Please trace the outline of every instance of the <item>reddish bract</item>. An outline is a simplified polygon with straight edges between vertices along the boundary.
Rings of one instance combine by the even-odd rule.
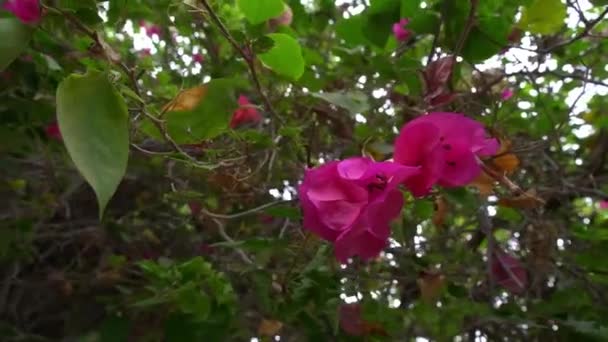
[[[492,276],[498,285],[500,285],[508,291],[514,294],[520,294],[524,292],[527,286],[527,274],[526,270],[519,260],[503,251],[499,250],[494,253],[491,268]]]
[[[56,140],[62,140],[62,136],[57,122],[53,122],[45,127],[45,132],[48,138]]]
[[[201,64],[204,62],[204,56],[202,54],[198,53],[197,53],[192,56],[194,62]]]
[[[424,98],[427,103],[433,106],[437,106],[451,102],[455,96],[455,94],[451,93],[447,86],[447,82],[449,81],[455,61],[454,56],[446,56],[430,63],[424,71],[423,76],[425,83],[425,94]]]
[[[14,14],[18,19],[24,23],[29,24],[34,24],[41,20],[41,10],[39,0],[8,0],[1,6],[6,10]]]
[[[235,128],[245,123],[255,123],[259,122],[262,118],[259,112],[250,102],[246,96],[240,95],[238,102],[240,106],[234,113],[231,120],[230,125],[231,128]]]

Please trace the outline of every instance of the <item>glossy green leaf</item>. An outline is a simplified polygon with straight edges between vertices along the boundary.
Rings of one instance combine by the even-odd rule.
[[[274,41],[274,45],[269,51],[258,56],[261,61],[268,67],[278,74],[279,74],[293,80],[296,80],[300,78],[304,72],[305,64],[300,45],[295,39],[290,36],[285,34],[276,33],[267,35]]]
[[[282,0],[237,0],[237,4],[239,8],[244,14],[248,21],[252,24],[259,24],[269,19],[279,16],[283,12],[284,8],[284,4]]]
[[[90,71],[84,75],[73,74],[62,81],[57,90],[57,113],[59,125],[65,145],[71,158],[79,171],[96,193],[99,207],[99,216],[102,216],[108,202],[115,192],[126,171],[129,149],[128,117],[126,104],[124,100],[109,81],[105,73]]]
[[[23,24],[18,20],[14,18],[0,18],[0,71],[4,70],[8,65],[24,51],[27,47],[31,38],[33,31],[31,27]]]
[[[566,5],[560,0],[536,0],[528,6],[524,8],[520,22],[519,27],[532,33],[541,34],[551,34],[556,32],[563,26],[566,15]]]

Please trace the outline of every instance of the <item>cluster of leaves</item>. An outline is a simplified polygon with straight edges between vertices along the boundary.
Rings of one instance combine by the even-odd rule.
[[[42,18],[37,24],[23,24],[7,11],[0,11],[0,313],[3,340],[171,341],[275,339],[291,340],[405,340],[417,337],[438,340],[486,338],[496,340],[606,339],[607,230],[608,212],[597,205],[608,198],[608,105],[603,95],[608,87],[606,1],[514,0],[255,0],[215,1],[207,0],[42,0]],[[469,188],[438,189],[425,199],[409,199],[393,229],[390,246],[374,262],[337,265],[329,247],[302,228],[295,190],[305,168],[330,160],[363,154],[382,161],[391,157],[395,134],[404,123],[428,111],[461,112],[484,123],[503,144],[500,153],[485,161],[484,173]],[[233,130],[228,124],[244,93],[265,119]],[[399,43],[391,33],[391,26],[402,18],[409,18],[410,40]],[[292,23],[279,25],[272,21],[290,8]],[[151,37],[140,31],[141,23],[159,28]],[[47,134],[53,122],[59,121],[60,136]],[[504,89],[513,89],[512,99],[500,100]],[[195,54],[203,54],[203,63],[192,61]]]

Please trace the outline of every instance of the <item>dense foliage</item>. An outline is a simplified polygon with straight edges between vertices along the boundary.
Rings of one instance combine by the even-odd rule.
[[[608,189],[608,66],[608,1],[595,0],[0,0],[0,336],[2,341],[392,341],[428,340],[437,341],[555,341],[608,340]],[[346,219],[357,222],[348,230],[369,229],[372,237],[339,240]],[[465,173],[435,172],[439,154],[446,153],[447,165],[469,163]],[[432,112],[463,113],[468,119],[452,120]],[[351,176],[370,165],[374,172]],[[444,151],[463,145],[460,155]]]

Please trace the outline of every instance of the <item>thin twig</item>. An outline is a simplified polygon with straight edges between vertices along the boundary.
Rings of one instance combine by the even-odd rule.
[[[571,44],[587,36],[590,32],[597,24],[603,20],[606,15],[608,15],[608,6],[606,6],[602,13],[595,19],[589,22],[585,27],[585,29],[571,39],[557,43],[541,51],[541,52],[548,53],[554,50]]]
[[[246,62],[248,66],[250,75],[255,86],[256,90],[262,99],[269,113],[282,124],[284,123],[283,119],[278,115],[266,93],[263,89],[256,70],[255,63],[255,57],[253,49],[244,50],[234,38],[218,16],[209,4],[207,0],[201,0],[202,5],[204,6],[207,13],[223,35],[233,47],[243,58]],[[200,11],[200,9],[192,5],[188,5],[197,10]]]
[[[249,215],[254,214],[263,210],[279,204],[290,203],[291,201],[280,200],[280,201],[271,202],[260,206],[237,213],[228,215],[222,214],[213,213],[203,208],[204,214],[213,218],[226,219],[234,219]]]
[[[236,244],[236,241],[229,236],[225,230],[225,228],[224,223],[219,220],[215,218],[211,218],[217,226],[219,234],[221,235],[224,240],[232,244]],[[251,258],[241,249],[235,247],[233,248],[237,251],[236,252],[245,263],[253,265],[255,264]],[[203,213],[208,214],[205,209],[201,209]]]

